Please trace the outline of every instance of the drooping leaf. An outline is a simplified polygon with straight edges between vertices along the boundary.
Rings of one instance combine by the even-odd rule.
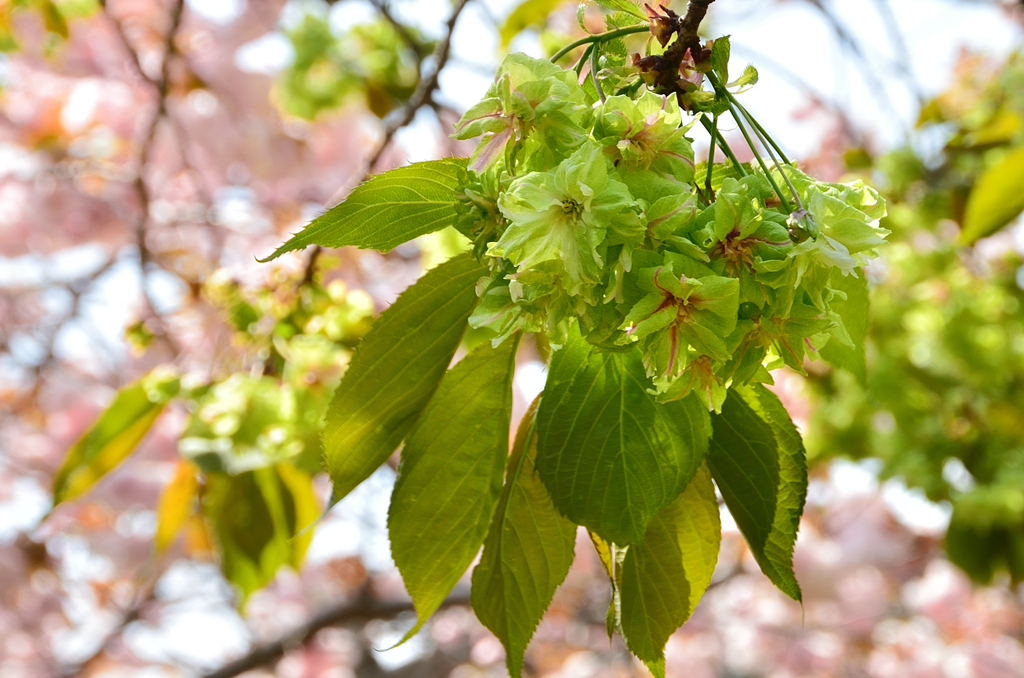
[[[481,559],[473,572],[471,602],[478,619],[500,639],[506,650],[506,662],[512,678],[521,676],[525,650],[557,587],[564,579],[573,561],[576,526],[558,513],[536,473],[535,401],[521,422],[507,468],[504,487],[486,538]]]
[[[971,245],[981,238],[991,235],[1011,222],[1024,211],[1024,148],[1016,148],[995,165],[989,168],[976,182],[968,198],[962,231],[959,237],[960,242],[965,245]]]
[[[139,380],[120,389],[108,407],[68,452],[62,465],[55,475],[53,488],[54,506],[85,494],[95,483],[129,456],[146,435],[170,400],[177,395],[180,385],[178,376],[164,370],[155,370]]]
[[[761,384],[732,388],[721,415],[712,415],[713,433],[708,458],[713,477],[761,569],[777,587],[795,600],[801,601],[801,592],[792,570],[792,553],[807,491],[807,474],[806,457],[801,438],[784,407],[775,395]]]
[[[334,500],[340,500],[384,463],[412,427],[443,376],[455,352],[469,316],[477,300],[474,284],[486,271],[470,255],[461,255],[432,269],[401,295],[381,316],[359,345],[328,409],[323,436],[326,463],[334,485]]]
[[[538,471],[558,510],[573,522],[588,527],[606,540],[620,545],[640,542],[651,518],[679,495],[698,467],[707,448],[708,414],[694,396],[667,403],[657,404],[638,349],[609,353],[593,347],[574,332],[565,346],[554,355],[538,417]]]
[[[418,236],[452,225],[455,217],[456,192],[467,161],[461,158],[446,158],[439,160],[417,163],[391,170],[375,176],[359,186],[341,203],[315,219],[263,261],[269,261],[285,253],[314,244],[335,248],[353,245],[358,247],[387,251]]]
[[[289,565],[296,569],[300,566],[312,535],[295,536],[307,525],[316,519],[320,511],[309,476],[286,463],[277,466],[258,469],[234,476],[216,473],[207,476],[202,511],[212,526],[225,577],[240,591],[240,605],[244,605],[249,595],[271,581],[281,566]]]
[[[406,441],[387,519],[392,555],[415,606],[419,621],[406,637],[414,635],[451,591],[480,549],[501,491],[503,473],[508,457],[509,425],[512,395],[511,386],[517,341],[505,341],[496,348],[485,342],[448,371]]]
[[[160,553],[171,545],[196,510],[196,503],[199,486],[197,474],[198,469],[189,461],[182,459],[177,463],[174,476],[161,495],[157,509],[157,525],[154,537],[154,550]]]
[[[669,636],[689,618],[710,582],[717,562],[721,537],[721,528],[718,505],[710,472],[703,463],[680,497],[660,512],[650,523],[642,543],[630,547],[623,563],[621,579],[621,628],[630,650],[647,665],[655,676],[664,678],[664,648]]]
[[[833,337],[819,352],[822,358],[834,366],[849,371],[864,385],[866,378],[866,361],[864,344],[867,334],[870,305],[866,276],[862,270],[857,271],[857,278],[852,275],[845,276],[835,269],[831,276],[831,287],[847,294],[847,300],[834,299],[830,306],[834,312],[838,313],[853,344],[853,347],[845,346]]]
[[[558,7],[567,1],[565,0],[523,0],[507,17],[500,27],[499,32],[502,50],[507,49],[514,38],[525,29],[543,24],[551,13]]]

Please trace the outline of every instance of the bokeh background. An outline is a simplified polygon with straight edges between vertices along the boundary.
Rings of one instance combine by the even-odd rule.
[[[582,34],[575,3],[558,0],[109,0],[4,0],[0,2],[0,622],[0,677],[240,675],[312,678],[506,676],[502,645],[473,618],[463,586],[414,640],[389,650],[414,620],[388,551],[385,519],[394,471],[386,466],[298,539],[268,526],[279,513],[316,516],[330,492],[317,460],[316,428],[352,350],[373,318],[424,270],[465,247],[456,232],[433,233],[385,255],[356,249],[295,253],[267,265],[256,262],[373,171],[472,150],[446,136],[462,112],[483,94],[502,55],[513,49],[544,57]],[[1020,2],[927,0],[717,0],[703,28],[707,38],[730,33],[736,70],[752,61],[762,76],[744,103],[805,170],[825,180],[864,177],[888,196],[890,244],[869,270],[873,308],[866,382],[813,364],[806,376],[778,371],[776,387],[807,439],[813,479],[794,557],[804,607],[782,596],[760,573],[726,512],[722,555],[710,591],[666,649],[670,677],[806,677],[1020,678],[1024,672],[1024,452],[1024,236],[1018,215],[1024,207],[1024,7]],[[573,566],[526,656],[529,675],[567,678],[648,675],[604,629],[609,584],[585,535]],[[97,482],[86,480],[53,510],[55,478],[68,450],[122,388],[123,404],[168,402],[135,453]],[[514,382],[517,416],[542,388],[545,368],[533,346],[523,345]],[[999,216],[970,248],[961,234],[973,211]],[[259,494],[258,474],[274,473],[287,490],[286,508]],[[603,30],[605,11],[589,4],[582,17],[589,31]],[[1011,187],[985,195],[995,176]]]

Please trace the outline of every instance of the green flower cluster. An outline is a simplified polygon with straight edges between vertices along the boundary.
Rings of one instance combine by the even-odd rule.
[[[853,345],[834,303],[847,297],[833,285],[838,276],[861,275],[857,270],[888,233],[877,225],[886,208],[876,192],[860,183],[826,185],[787,165],[772,170],[776,184],[789,185],[800,209],[787,215],[766,174],[750,167],[716,166],[720,176],[730,175],[712,195],[694,186],[694,154],[677,100],[638,88],[636,93],[607,96],[602,103],[578,83],[576,74],[545,61],[513,53],[506,58],[485,98],[466,113],[453,135],[461,140],[481,136],[461,192],[457,228],[474,242],[475,252],[492,272],[469,324],[494,330],[498,342],[519,331],[544,333],[555,347],[565,342],[573,322],[590,343],[609,350],[627,350],[637,345],[662,399],[671,400],[696,391],[710,407],[720,411],[728,384],[771,380],[768,370],[785,364],[797,370],[829,340]]]

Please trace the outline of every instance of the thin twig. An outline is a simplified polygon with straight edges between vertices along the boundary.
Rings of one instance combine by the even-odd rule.
[[[378,11],[382,16],[394,29],[410,49],[414,51],[418,59],[421,60],[427,56],[429,51],[429,46],[426,46],[413,35],[408,26],[402,23],[391,13],[389,5],[381,0],[370,0],[370,2]]]
[[[305,623],[286,633],[277,640],[252,648],[247,654],[203,676],[203,678],[232,678],[240,674],[266,665],[278,659],[290,650],[301,647],[312,640],[321,629],[341,625],[353,621],[396,617],[400,613],[416,611],[411,602],[381,602],[375,600],[366,592],[357,601],[345,603],[326,609],[312,617]],[[451,595],[442,602],[441,609],[454,606],[465,605],[469,603],[468,595]]]
[[[425,105],[429,105],[439,85],[439,75],[446,65],[450,56],[454,28],[462,11],[470,0],[458,0],[446,25],[445,38],[438,44],[433,54],[434,67],[429,76],[420,79],[416,89],[401,111],[399,115],[385,123],[383,138],[369,158],[363,175],[357,185],[367,180],[372,173],[376,165],[398,131],[412,122],[419,110]],[[312,250],[306,265],[301,284],[307,284],[311,282],[315,273],[316,264],[323,250],[318,244]],[[344,189],[340,189],[328,202],[331,206],[340,202]]]
[[[137,73],[154,89],[157,96],[156,109],[139,144],[135,163],[137,170],[133,184],[139,204],[139,214],[134,227],[139,258],[142,295],[151,315],[159,325],[159,336],[176,356],[181,351],[171,336],[162,317],[157,311],[151,294],[147,286],[147,269],[152,257],[146,242],[147,229],[149,222],[150,194],[144,179],[144,170],[149,158],[160,120],[167,114],[166,102],[169,88],[169,65],[171,57],[175,53],[174,40],[183,15],[184,0],[174,0],[170,14],[170,24],[164,42],[164,53],[159,76],[155,79],[149,76],[142,67],[138,52],[132,46],[120,21],[110,14],[105,0],[101,0],[101,6],[122,42]]]

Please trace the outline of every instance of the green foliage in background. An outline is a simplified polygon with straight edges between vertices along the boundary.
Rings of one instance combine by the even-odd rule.
[[[952,501],[953,513],[946,544],[950,558],[979,582],[989,582],[998,570],[1007,570],[1014,582],[1024,580],[1024,377],[1024,292],[1021,287],[1021,258],[1007,233],[999,234],[1002,245],[965,250],[961,245],[995,233],[1016,219],[1024,207],[1024,171],[1012,167],[1024,148],[1024,57],[1015,55],[993,75],[976,63],[953,89],[927,105],[922,114],[921,125],[945,124],[953,129],[940,158],[925,159],[906,148],[879,159],[876,166],[888,187],[891,211],[883,224],[893,231],[893,241],[873,273],[866,384],[845,373],[811,373],[816,413],[810,427],[809,450],[815,460],[837,455],[883,459],[882,477],[902,477],[911,486],[923,489],[930,499]]]
[[[287,70],[279,77],[274,90],[275,99],[285,112],[298,117],[313,120],[322,112],[335,109],[354,98],[361,97],[369,110],[379,117],[383,117],[411,95],[420,80],[420,59],[432,50],[431,43],[410,29],[401,35],[393,24],[382,19],[372,23],[358,24],[339,32],[333,31],[325,12],[310,11],[286,34],[294,49],[294,58]]]

